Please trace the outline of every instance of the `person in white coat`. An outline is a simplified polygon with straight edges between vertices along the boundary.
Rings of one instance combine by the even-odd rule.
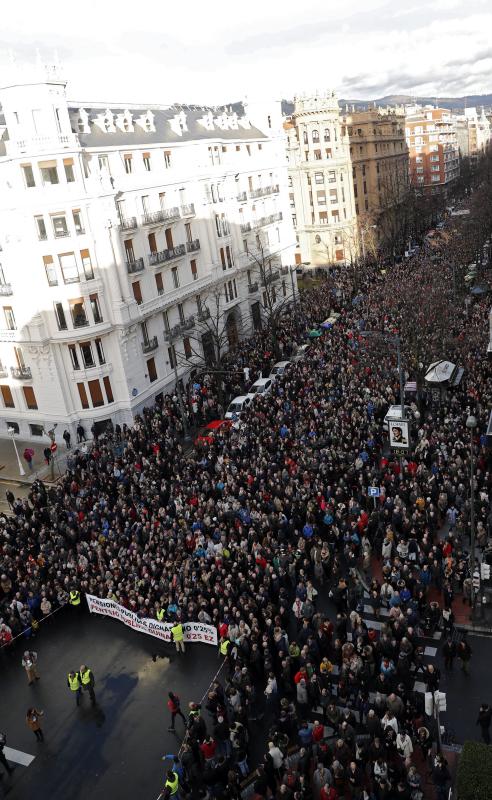
[[[402,731],[397,734],[396,740],[396,744],[398,752],[404,761],[406,766],[410,766],[411,761],[411,757],[413,753],[413,745],[412,741],[410,737],[406,731]]]

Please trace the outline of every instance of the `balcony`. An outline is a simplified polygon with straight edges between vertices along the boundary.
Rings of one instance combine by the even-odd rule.
[[[189,204],[186,204],[182,206],[181,207],[181,217],[194,217],[195,215],[195,208],[193,203]]]
[[[61,149],[74,149],[80,146],[76,135],[72,133],[67,135],[61,134],[47,137],[37,136],[21,139],[14,139],[6,141],[7,151],[10,154],[35,153],[37,152],[54,151]]]
[[[54,232],[54,237],[58,239],[59,238],[65,238],[70,236],[70,232],[67,228],[67,230],[59,230]]]
[[[10,370],[12,378],[20,380],[32,380],[32,375],[31,368],[24,366],[22,367],[11,367]]]
[[[237,196],[237,201],[240,202],[245,202],[247,199],[247,192],[245,191],[241,191],[243,192],[239,192]]]
[[[0,368],[0,378],[7,378],[8,376],[8,370],[2,366]]]
[[[206,321],[211,318],[209,317],[211,316],[209,308],[205,308],[198,312],[197,317],[197,321],[201,323]]]
[[[282,212],[278,212],[262,217],[255,221],[254,226],[256,228],[264,227],[266,226],[282,220],[283,217]]]
[[[74,328],[78,328],[85,327],[89,325],[89,321],[87,317],[83,316],[79,316],[75,318],[74,318],[73,322]]]
[[[254,190],[250,190],[250,198],[255,199],[267,196],[279,192],[279,184],[259,188]]]
[[[198,238],[193,240],[186,243],[186,248],[188,252],[194,252],[200,250],[200,242]]]
[[[259,287],[258,282],[254,282],[249,284],[248,289],[249,293],[252,294],[256,293],[259,291]]]
[[[266,274],[265,274],[261,281],[262,285],[263,286],[267,286],[272,283],[278,280],[280,276],[279,270],[275,270]]]
[[[128,274],[134,274],[140,272],[144,270],[144,261],[142,257],[129,261],[131,260],[126,261],[127,270]]]
[[[194,316],[189,316],[191,317],[187,318],[182,322],[169,328],[169,329],[164,330],[164,339],[167,341],[172,341],[177,338],[184,335],[195,327],[195,320]]]
[[[142,351],[145,354],[151,352],[156,349],[157,349],[158,345],[158,340],[157,336],[153,336],[153,337],[145,341],[141,341]]]
[[[130,231],[136,229],[138,226],[136,217],[131,217],[127,218],[121,219],[118,229],[121,231]]]
[[[251,223],[249,222],[245,223],[242,223],[240,227],[241,233],[246,233],[251,232],[252,228]]]
[[[173,248],[169,248],[162,251],[152,252],[149,255],[149,264],[153,266],[164,262],[168,262],[174,259],[185,255],[186,250],[186,246],[183,244],[177,246]]]
[[[180,219],[180,212],[178,207],[174,207],[169,209],[163,209],[153,212],[146,212],[142,217],[142,225],[152,225],[165,223]]]
[[[0,296],[9,296],[13,294],[13,292],[12,287],[10,283],[2,283],[4,284],[0,284]]]

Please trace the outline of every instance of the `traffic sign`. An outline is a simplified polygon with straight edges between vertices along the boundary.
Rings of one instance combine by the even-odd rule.
[[[57,448],[57,446],[56,442],[53,442],[50,447],[50,449],[52,453],[56,452]]]
[[[380,491],[380,487],[375,486],[371,486],[369,487],[368,488],[368,496],[371,497],[380,497],[381,492]]]

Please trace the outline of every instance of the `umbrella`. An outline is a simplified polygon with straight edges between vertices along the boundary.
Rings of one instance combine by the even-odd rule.
[[[322,336],[322,332],[321,331],[316,329],[312,329],[308,334],[308,338],[314,339],[312,338],[318,338]]]
[[[470,289],[470,293],[473,295],[482,295],[487,293],[490,291],[490,287],[486,284],[478,284]]]

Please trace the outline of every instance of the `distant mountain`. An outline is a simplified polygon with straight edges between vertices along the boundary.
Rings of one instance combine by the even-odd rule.
[[[456,111],[461,111],[466,107],[471,107],[475,106],[480,108],[483,106],[487,109],[492,109],[492,94],[476,95],[470,95],[462,97],[424,97],[412,95],[405,95],[389,95],[371,100],[340,99],[339,104],[342,109],[346,104],[350,107],[355,106],[356,110],[364,110],[374,106],[391,106],[415,103],[422,105],[430,104]],[[282,110],[285,115],[293,114],[294,104],[291,100],[282,100]]]

